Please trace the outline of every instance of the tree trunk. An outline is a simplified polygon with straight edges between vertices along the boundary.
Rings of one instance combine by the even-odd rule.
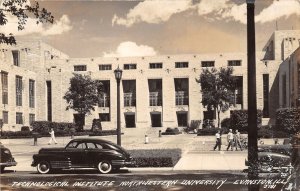
[[[220,128],[220,110],[217,109],[217,113],[218,121],[218,128]]]

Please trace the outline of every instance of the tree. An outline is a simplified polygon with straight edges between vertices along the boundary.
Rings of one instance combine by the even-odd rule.
[[[30,6],[30,1],[28,0],[3,0],[1,5],[0,3],[0,26],[6,25],[9,21],[9,17],[16,17],[18,21],[18,30],[24,30],[26,25],[28,17],[32,17],[36,19],[36,24],[42,23],[46,23],[48,22],[52,24],[54,20],[54,18],[51,14],[51,12],[49,12],[44,8],[40,8],[38,2],[34,2],[34,4]],[[16,44],[15,36],[11,33],[7,34],[0,33],[0,44],[4,44],[3,43],[11,45]]]
[[[227,68],[221,68],[219,71],[215,68],[208,69],[208,68],[202,70],[202,72],[199,79],[196,79],[197,82],[201,84],[202,99],[202,103],[207,109],[209,111],[213,110],[217,112],[218,122],[218,127],[220,127],[220,111],[224,112],[228,110],[230,105],[230,101],[234,92],[236,87],[235,85],[235,81],[236,81],[234,76],[232,76],[233,70],[233,68],[229,67]]]
[[[98,104],[99,98],[99,94],[102,94],[102,83],[96,80],[92,80],[90,76],[88,75],[74,74],[74,75],[70,80],[70,86],[68,90],[65,94],[63,98],[67,101],[68,105],[66,108],[66,110],[72,109],[76,111],[79,115],[78,117],[82,120],[84,120],[85,115],[90,113],[96,109],[94,107]],[[83,130],[83,123],[79,123],[79,128]]]

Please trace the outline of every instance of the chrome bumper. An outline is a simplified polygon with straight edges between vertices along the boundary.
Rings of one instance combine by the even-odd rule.
[[[128,167],[132,167],[136,165],[135,161],[133,160],[128,161],[122,160],[113,160],[112,163],[113,166]]]
[[[0,163],[0,166],[8,167],[12,166],[16,166],[17,164],[17,162],[13,159],[15,158],[11,158],[10,160],[6,162]]]

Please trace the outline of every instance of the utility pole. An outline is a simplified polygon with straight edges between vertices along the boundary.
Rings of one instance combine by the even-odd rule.
[[[248,178],[251,180],[258,179],[258,158],[257,137],[257,108],[256,85],[256,65],[255,32],[255,23],[254,16],[255,4],[255,0],[247,0],[247,51],[248,83],[248,159],[249,165]],[[248,190],[256,190],[258,189],[257,185],[251,185]]]

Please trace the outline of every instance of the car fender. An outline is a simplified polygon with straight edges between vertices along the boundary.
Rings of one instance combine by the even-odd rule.
[[[110,161],[115,160],[125,160],[125,158],[123,154],[116,152],[99,152],[96,156],[94,160],[95,163],[97,163],[102,160],[106,160]]]
[[[33,161],[32,166],[37,166],[38,163],[42,161],[67,161],[69,160],[68,157],[55,154],[36,154],[34,155],[33,156]]]

